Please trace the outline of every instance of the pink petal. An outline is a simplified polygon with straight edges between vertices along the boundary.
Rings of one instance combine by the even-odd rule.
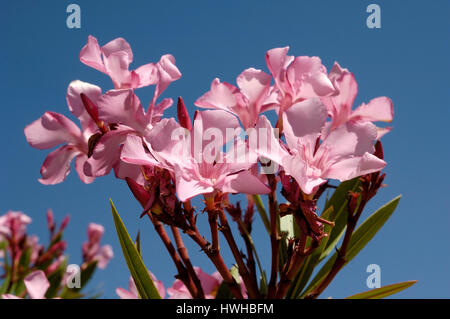
[[[220,279],[219,281],[217,277],[218,276],[213,276],[206,273],[199,267],[194,267],[194,270],[198,277],[201,283],[202,288],[206,296],[210,294],[217,291],[218,287],[221,283]]]
[[[29,295],[31,299],[45,299],[45,294],[48,289],[50,286],[49,282],[46,277],[44,272],[42,270],[38,270],[33,272],[25,277],[24,281],[28,294]]]
[[[45,160],[41,168],[41,172],[42,178],[39,179],[39,182],[46,185],[51,185],[63,182],[70,171],[70,164],[72,159],[80,152],[69,145],[65,145],[55,150],[48,155]]]
[[[379,171],[386,166],[386,162],[373,155],[369,153],[365,153],[362,157],[357,157],[346,159],[342,161],[336,163],[331,166],[327,173],[327,177],[333,179],[337,179],[341,181],[349,180],[359,176]]]
[[[158,81],[158,69],[154,63],[149,63],[144,65],[143,65],[138,68],[134,71],[136,73],[139,78],[139,82],[138,87],[143,87],[156,84]]]
[[[132,134],[135,132],[126,128],[120,128],[110,131],[104,135],[103,135],[95,147],[92,155],[86,162],[84,166],[84,173],[89,176],[103,176],[109,173],[113,167],[120,159],[120,149],[119,145],[124,142],[128,134]]]
[[[120,160],[116,162],[117,163],[113,166],[115,177],[119,179],[124,179],[129,178],[133,180],[142,185],[145,183],[144,178],[142,174],[142,172],[139,166],[132,164],[127,163],[122,160]]]
[[[273,161],[281,165],[283,157],[289,154],[281,146],[278,137],[278,129],[274,129],[268,119],[264,116],[261,115],[255,128],[247,130],[247,134],[249,135],[249,145],[250,149],[257,153],[257,154]]]
[[[86,162],[88,159],[87,155],[83,154],[79,154],[75,159],[75,168],[79,176],[79,177],[83,183],[88,184],[92,183],[95,179],[95,177],[91,176],[87,176],[84,172],[84,166]]]
[[[392,100],[386,97],[380,97],[372,99],[368,104],[363,104],[360,106],[352,113],[351,118],[355,120],[370,121],[376,121],[391,122],[393,119],[394,113]]]
[[[228,176],[226,178],[223,186],[222,187],[222,192],[231,193],[257,194],[269,194],[270,190],[260,179],[248,171],[242,171],[242,172]]]
[[[100,119],[110,123],[120,123],[135,129],[139,132],[143,132],[147,125],[147,121],[144,110],[139,99],[130,88],[126,90],[110,90],[98,100],[99,115]]]
[[[121,157],[120,155],[121,160],[127,163],[138,165],[149,166],[158,166],[159,164],[157,160],[150,154],[145,151],[142,138],[134,135],[128,135],[121,152]]]
[[[275,81],[277,87],[284,92],[290,93],[291,88],[286,77],[286,71],[288,67],[292,62],[295,58],[292,56],[287,56],[289,46],[281,48],[275,48],[267,51],[266,56],[266,62],[269,69]]]
[[[259,70],[251,68],[245,70],[237,77],[237,83],[241,91],[250,103],[258,103],[261,99],[265,97],[270,87],[271,76],[261,70]]]
[[[133,54],[131,48],[129,44],[125,39],[121,38],[117,38],[109,42],[101,48],[102,53],[104,54],[106,58],[107,58],[113,54],[118,53],[119,53],[123,54],[126,58],[126,63],[130,64],[133,60]]]
[[[229,113],[221,110],[207,110],[205,111],[197,112],[194,122],[193,128],[194,134],[190,137],[194,138],[205,139],[202,144],[203,145],[207,144],[211,141],[207,141],[204,135],[205,131],[213,129],[221,132],[223,140],[217,142],[221,143],[222,146],[234,138],[234,135],[230,136],[232,131],[241,127],[236,117]],[[226,134],[228,130],[230,134]]]
[[[330,133],[320,146],[318,152],[328,149],[329,153],[329,158],[337,160],[348,158],[348,157],[361,156],[366,152],[373,153],[374,149],[374,145],[377,135],[377,128],[370,122],[359,122],[355,123],[348,123],[337,128]]]
[[[138,296],[133,294],[133,293],[122,288],[116,288],[116,293],[120,298],[121,299],[138,299]]]
[[[191,175],[189,171],[185,168],[178,168],[175,170],[176,190],[179,200],[183,202],[196,196],[202,194],[207,194],[213,192],[214,188],[210,185],[201,182],[190,177]]]
[[[301,56],[296,58],[287,71],[287,76],[289,81],[295,92],[295,99],[302,98],[309,98],[319,96],[326,96],[335,92],[335,89],[328,77],[325,68],[322,64],[320,58],[314,57]]]
[[[3,294],[1,295],[2,299],[23,299],[23,298],[10,294]]]
[[[158,69],[158,83],[154,92],[153,105],[156,101],[156,100],[168,86],[172,82],[177,80],[182,76],[175,64],[175,59],[171,54],[167,54],[162,56],[160,60],[156,65]]]
[[[112,247],[109,245],[105,245],[101,247],[99,254],[97,258],[98,260],[98,268],[103,269],[105,269],[110,260],[112,259],[114,255],[113,252]]]
[[[165,297],[165,288],[163,282],[157,279],[155,275],[153,273],[149,272],[152,279],[158,291],[158,292],[162,299],[166,298]]]
[[[307,164],[297,155],[288,155],[283,160],[283,167],[286,173],[294,178],[297,182],[302,190],[306,194],[310,194],[314,192],[317,187],[326,182],[326,180],[320,177],[308,176],[307,171]]]
[[[187,288],[179,279],[175,280],[172,286],[172,287],[167,288],[167,292],[169,295],[169,299],[192,299],[192,297]]]
[[[77,80],[70,82],[67,92],[66,100],[70,110],[74,116],[80,119],[82,126],[83,130],[89,130],[91,134],[97,129],[96,125],[86,110],[80,96],[81,93],[85,94],[95,105],[101,96],[101,88],[95,85]]]
[[[80,130],[76,124],[63,115],[55,112],[45,112],[42,117],[25,127],[24,133],[29,144],[33,147],[40,149],[45,149],[52,148],[63,143],[80,144],[84,141]]]
[[[163,165],[164,167],[169,166],[184,160],[186,156],[190,156],[189,141],[185,135],[185,134],[189,133],[183,128],[172,118],[168,119],[163,119],[155,125],[152,129],[146,136],[147,141],[151,144],[151,151],[160,164],[158,165]],[[128,163],[133,159],[140,159],[145,158],[149,164],[152,162],[149,158],[143,157],[139,145],[129,146],[134,148],[126,151]]]
[[[89,34],[88,43],[81,49],[79,57],[81,62],[91,67],[96,69],[101,72],[106,73],[106,70],[103,63],[101,56],[101,51],[97,39]]]
[[[292,149],[296,148],[299,138],[304,142],[307,141],[314,147],[316,140],[325,124],[327,116],[327,109],[322,103],[319,98],[312,98],[307,100],[297,103],[292,106],[283,113],[283,128],[288,146]]]
[[[206,93],[198,99],[194,104],[199,107],[206,108],[212,108],[224,110],[233,112],[232,108],[233,109],[236,105],[237,101],[235,95],[238,91],[237,88],[232,85],[225,82],[221,83],[219,79],[217,78],[212,81],[210,91]]]
[[[134,78],[132,73],[129,70],[129,58],[126,52],[119,51],[111,53],[107,58],[105,55],[104,60],[105,66],[107,73],[111,78],[113,82],[115,89],[132,88],[136,86],[139,81],[138,77],[134,72]]]
[[[342,68],[336,61],[328,77],[330,78],[337,90],[337,94],[330,97],[326,97],[322,99],[327,106],[333,118],[333,122],[335,122],[334,128],[346,121],[350,115],[352,107],[358,91],[358,86],[353,74],[346,69]]]
[[[160,121],[162,116],[163,116],[164,111],[168,108],[173,104],[173,100],[170,98],[165,98],[159,103],[155,106],[150,105],[150,108],[151,112],[147,112],[147,121],[152,123],[153,124]]]
[[[377,127],[377,140],[381,139],[385,134],[389,133],[392,129],[391,127],[384,127],[386,128]]]

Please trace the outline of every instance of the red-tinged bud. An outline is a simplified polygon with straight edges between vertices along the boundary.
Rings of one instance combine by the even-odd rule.
[[[191,120],[188,113],[186,108],[184,102],[181,97],[178,97],[177,108],[177,114],[178,120],[181,126],[189,130],[191,130],[192,127]]]
[[[350,214],[354,214],[358,205],[358,201],[360,194],[360,193],[350,191],[348,195],[349,197],[348,204],[348,211]]]
[[[64,231],[64,230],[67,226],[70,220],[70,216],[68,215],[67,215],[62,222],[60,226],[60,230],[59,230],[60,232]]]
[[[56,243],[48,250],[48,252],[51,256],[52,255],[56,254],[59,255],[66,250],[67,246],[67,243],[64,241],[60,241]]]
[[[102,131],[103,133],[107,133],[107,129],[104,123],[99,119],[98,108],[84,93],[79,94],[87,112],[97,125]]]
[[[142,186],[133,180],[133,179],[126,177],[126,181],[130,189],[134,196],[139,202],[144,209],[150,199],[150,196],[146,189]]]
[[[53,213],[51,209],[48,209],[47,212],[47,220],[48,228],[51,234],[52,233],[53,233],[55,229],[55,226],[54,217]]]
[[[384,159],[384,154],[382,145],[381,141],[378,140],[375,145],[375,151],[374,155],[379,158],[382,159]]]
[[[193,121],[194,119],[194,123],[199,113],[199,110],[196,110],[194,114],[194,118]]]

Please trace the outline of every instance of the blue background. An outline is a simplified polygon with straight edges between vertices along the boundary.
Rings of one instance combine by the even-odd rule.
[[[382,29],[367,29],[366,22],[368,1],[260,1],[9,1],[4,3],[0,12],[1,49],[0,53],[1,77],[0,94],[1,102],[0,213],[5,213],[10,209],[23,211],[34,219],[29,231],[46,241],[45,211],[51,207],[60,221],[69,212],[71,219],[66,235],[71,264],[81,261],[81,244],[85,240],[87,224],[92,221],[103,224],[107,230],[103,242],[112,244],[116,256],[105,270],[97,272],[88,290],[101,289],[107,298],[115,298],[115,287],[127,287],[129,274],[116,237],[108,202],[109,196],[113,199],[131,234],[141,230],[144,260],[150,269],[169,287],[172,283],[175,270],[148,220],[139,220],[140,208],[131,196],[125,183],[110,176],[97,179],[92,185],[83,185],[73,169],[64,183],[54,186],[43,186],[38,181],[40,166],[48,152],[32,149],[25,140],[23,129],[47,110],[63,113],[76,121],[67,109],[64,93],[71,80],[78,79],[100,85],[104,92],[113,87],[107,76],[80,63],[77,55],[91,33],[102,45],[117,37],[124,37],[131,45],[135,58],[131,68],[157,61],[162,54],[170,53],[175,56],[183,77],[171,85],[162,97],[183,96],[192,116],[195,108],[192,103],[208,89],[214,76],[233,84],[237,75],[248,66],[266,69],[264,55],[269,48],[290,45],[292,55],[318,55],[329,70],[335,60],[354,73],[360,87],[356,105],[377,96],[389,96],[394,102],[395,112],[394,131],[383,138],[387,168],[386,188],[381,190],[366,211],[366,215],[401,193],[403,197],[396,212],[374,239],[338,276],[322,296],[340,298],[366,290],[366,266],[373,263],[380,265],[382,285],[414,279],[419,283],[396,296],[404,298],[450,298],[449,203],[449,144],[448,140],[450,51],[450,1],[376,1],[381,7]],[[266,267],[270,264],[269,244],[258,217],[255,226],[255,239]],[[73,2],[81,5],[82,29],[67,29],[66,24],[66,6]],[[193,263],[212,273],[213,267],[186,238]],[[142,88],[136,92],[145,106],[150,100],[154,88]],[[224,256],[230,261],[227,246],[223,245]],[[175,116],[173,107],[167,115]]]

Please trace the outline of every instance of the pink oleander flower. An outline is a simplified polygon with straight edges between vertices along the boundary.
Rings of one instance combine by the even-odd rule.
[[[334,130],[323,140],[319,143],[320,135],[327,119],[327,109],[321,102],[319,98],[313,98],[295,104],[283,113],[283,123],[288,152],[278,149],[272,155],[272,150],[259,152],[261,156],[265,156],[281,165],[286,173],[295,179],[304,193],[311,194],[315,192],[318,186],[324,183],[329,179],[335,179],[343,181],[359,176],[381,170],[386,165],[384,161],[373,155],[374,151],[374,143],[377,137],[376,126],[369,122],[346,123]],[[269,132],[273,129],[269,121],[263,115],[255,128],[263,128]]]
[[[50,286],[50,284],[45,274],[42,270],[38,270],[31,273],[24,278],[24,282],[28,296],[32,299],[45,299],[45,295],[47,291]],[[21,298],[11,294],[3,294],[1,299],[21,299]]]
[[[145,136],[161,118],[165,110],[173,104],[172,98],[166,98],[157,104],[156,101],[170,83],[180,78],[181,74],[175,65],[175,61],[173,57],[169,55],[164,55],[156,65],[149,64],[140,72],[140,76],[144,76],[145,72],[148,72],[145,78],[152,78],[152,81],[148,81],[146,85],[157,84],[151,101],[146,111],[132,89],[123,89],[129,86],[121,87],[116,86],[116,90],[111,90],[104,94],[97,102],[99,119],[108,123],[115,125],[114,129],[107,132],[102,136],[96,144],[91,157],[87,162],[85,166],[85,173],[90,176],[102,176],[108,174],[113,168],[117,177],[123,179],[127,177],[137,180],[142,180],[140,170],[134,166],[123,162],[119,160],[121,148],[128,135],[132,135]]]
[[[92,36],[88,36],[88,43],[84,46],[80,52],[80,61],[85,64],[93,68],[110,76],[113,82],[115,89],[138,88],[156,84],[157,85],[155,95],[159,95],[168,85],[171,82],[181,77],[181,74],[175,65],[175,60],[173,56],[168,54],[162,56],[160,61],[156,64],[152,63],[146,64],[130,72],[129,67],[133,60],[133,53],[127,41],[122,38],[115,39],[100,48],[97,39]]]
[[[89,263],[93,261],[97,261],[97,265],[100,269],[104,269],[107,265],[110,260],[113,256],[112,246],[108,245],[100,246],[100,241],[104,233],[104,227],[101,225],[93,223],[88,224],[88,232],[87,230],[88,237],[88,241],[83,243],[82,247],[83,257],[83,263]]]
[[[222,276],[217,271],[210,275],[206,273],[199,267],[194,267],[194,270],[198,277],[200,281],[203,291],[205,295],[205,299],[215,299],[217,295],[218,290],[223,280]],[[187,288],[180,279],[176,279],[171,287],[167,288],[167,292],[169,296],[169,299],[193,299]],[[241,285],[241,291],[245,299],[247,296],[245,286],[242,282]]]
[[[210,275],[206,273],[199,267],[194,267],[194,270],[198,277],[200,281],[206,299],[214,299],[223,280],[221,276],[217,271]],[[169,296],[169,299],[193,299],[187,288],[180,279],[176,279],[171,287],[167,288],[167,292]]]
[[[176,184],[177,195],[182,202],[200,194],[210,194],[217,190],[226,193],[236,193],[259,194],[266,193],[270,191],[258,177],[252,174],[249,170],[255,164],[257,159],[256,154],[249,150],[245,143],[239,139],[234,144],[235,130],[239,129],[239,123],[233,115],[221,110],[210,110],[196,113],[191,131],[184,129],[173,119],[164,119],[158,123],[146,137],[145,141],[135,136],[128,136],[127,142],[122,150],[121,159],[128,163],[139,165],[156,165],[169,170],[173,172]],[[229,142],[234,143],[228,152],[222,152],[222,147]]]
[[[116,288],[116,292],[118,296],[122,299],[139,299],[139,295],[134,281],[132,277],[130,276],[128,290],[127,290],[123,288]],[[155,285],[158,292],[162,299],[166,298],[165,297],[165,288],[162,282],[163,281],[157,280],[157,279],[150,271],[149,273]]]
[[[109,91],[100,98],[97,103],[98,104],[99,118],[107,123],[113,123],[115,127],[111,130],[102,135],[93,150],[92,155],[85,164],[84,171],[87,175],[97,176],[102,176],[108,174],[113,168],[117,178],[123,179],[127,177],[142,181],[140,168],[128,164],[120,160],[120,154],[122,146],[128,135],[144,136],[148,134],[156,123],[160,120],[163,114],[164,110],[172,104],[172,99],[165,99],[155,107],[151,106],[145,111],[138,97],[135,95],[133,90],[128,89],[126,90],[115,90]]]
[[[266,108],[271,107],[275,107],[282,112],[298,102],[309,98],[321,96],[329,96],[335,92],[335,88],[327,75],[326,68],[323,66],[319,57],[314,57],[302,56],[296,57],[287,55],[289,47],[275,48],[266,52],[266,62],[275,82],[270,95],[265,104]]]
[[[196,106],[207,108],[221,109],[235,114],[240,120],[244,128],[254,127],[258,119],[260,113],[265,111],[263,105],[270,89],[271,76],[260,70],[250,68],[245,70],[238,76],[236,81],[238,88],[226,82],[222,82],[217,78],[212,81],[210,91],[201,96],[195,103]]]
[[[337,94],[326,97],[321,97],[322,102],[327,106],[328,112],[331,117],[332,121],[326,125],[324,134],[327,134],[331,131],[348,122],[362,122],[366,121],[373,122],[381,121],[386,122],[392,122],[394,114],[392,101],[387,97],[378,97],[373,99],[367,104],[362,104],[352,111],[352,108],[358,89],[357,83],[353,74],[348,69],[342,68],[336,61],[333,67],[329,74],[330,79],[338,90]],[[377,128],[378,132],[377,140],[385,134],[391,130],[391,128]]]
[[[27,225],[31,223],[31,218],[23,213],[18,211],[10,211],[4,215],[0,216],[0,240],[5,239],[9,239],[13,238],[17,241],[20,241],[26,235],[26,231]]]
[[[76,80],[70,83],[68,88],[66,97],[69,108],[73,115],[80,119],[82,129],[65,116],[55,112],[45,112],[43,116],[26,127],[24,131],[28,143],[33,147],[39,149],[50,149],[63,144],[47,156],[41,168],[41,172],[42,178],[38,180],[43,184],[56,184],[62,182],[70,172],[70,165],[73,159],[75,159],[75,168],[81,180],[85,183],[91,183],[95,178],[91,176],[87,176],[84,172],[84,165],[88,158],[89,149],[88,144],[89,139],[95,132],[98,128],[96,124],[86,110],[81,97],[81,93],[85,94],[91,101],[97,101],[101,94],[101,89],[94,85]]]

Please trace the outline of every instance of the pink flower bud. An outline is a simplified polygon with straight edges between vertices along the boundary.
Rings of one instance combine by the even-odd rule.
[[[192,125],[191,122],[189,115],[185,106],[184,102],[181,97],[178,97],[177,110],[177,114],[178,120],[181,126],[189,130],[191,130]]]
[[[126,177],[126,181],[135,198],[138,200],[141,205],[141,206],[145,208],[150,198],[150,196],[143,186],[142,186],[133,180],[133,179]]]

